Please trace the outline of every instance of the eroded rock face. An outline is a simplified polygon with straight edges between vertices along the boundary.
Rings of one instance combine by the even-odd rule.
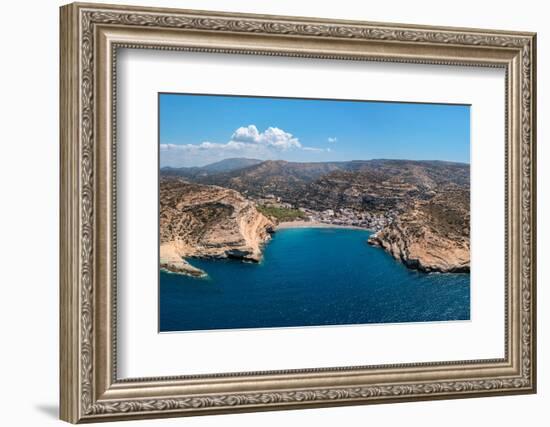
[[[451,187],[445,189],[429,200],[416,200],[403,209],[402,213],[396,217],[393,222],[369,238],[369,243],[384,248],[395,258],[403,262],[407,267],[427,272],[470,272],[470,224],[469,189]]]
[[[368,228],[379,231],[369,239],[369,243],[383,248],[407,266],[423,271],[468,272],[470,268],[470,249],[469,164],[430,161],[386,160],[315,163],[298,163],[279,161],[267,161],[235,170],[188,176],[179,171],[180,176],[164,176],[161,181],[161,263],[164,269],[195,275],[204,273],[185,262],[184,257],[198,257],[235,258],[254,261],[260,260],[262,244],[267,240],[274,225],[270,220],[257,211],[251,199],[275,196],[297,208],[306,208],[318,213],[328,209],[370,214]]]
[[[274,224],[256,209],[254,205],[234,190],[214,186],[189,183],[177,178],[162,178],[160,188],[160,266],[167,270],[197,276],[206,274],[183,260],[188,257],[219,258],[235,258],[257,262],[261,259],[263,245],[270,237]]]

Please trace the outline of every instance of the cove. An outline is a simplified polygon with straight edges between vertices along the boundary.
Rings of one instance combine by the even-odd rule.
[[[201,279],[161,271],[159,294],[159,328],[160,332],[232,329],[363,324],[466,320],[470,320],[470,274],[423,273],[408,269],[381,249],[369,246],[367,240],[371,232],[367,230],[332,228],[290,228],[277,231],[265,248],[263,261],[259,264],[245,263],[234,260],[189,259],[191,264],[207,272],[210,277]]]

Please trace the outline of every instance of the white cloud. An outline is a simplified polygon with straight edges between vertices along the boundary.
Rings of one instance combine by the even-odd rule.
[[[330,152],[330,149],[302,146],[298,138],[282,129],[275,127],[269,127],[261,133],[255,125],[249,125],[235,130],[228,142],[224,143],[205,141],[198,144],[174,144],[170,143],[160,144],[160,159],[161,167],[166,166],[178,167],[203,165],[231,157],[243,157],[256,158],[264,160],[281,158],[283,152],[295,151],[320,152]]]
[[[206,141],[199,144],[160,144],[160,163],[161,167],[167,166],[178,167],[201,166],[231,157],[241,157],[265,159],[273,159],[275,154],[273,151],[262,145],[230,141],[227,143],[217,143]]]
[[[328,137],[328,139],[327,139],[329,143],[336,143],[338,139],[335,137]]]
[[[303,147],[302,150],[312,152],[320,152],[318,153],[325,152],[329,152],[333,151],[329,148],[325,148],[307,147]]]
[[[242,127],[238,128],[233,134],[231,138],[232,140],[253,143],[258,143],[260,138],[260,133],[255,125],[248,125],[250,126]]]
[[[255,125],[248,125],[250,126],[238,128],[233,134],[231,138],[232,141],[248,143],[262,144],[282,150],[286,150],[292,148],[300,148],[301,144],[298,139],[290,133],[276,127],[269,127],[263,132],[259,132]]]

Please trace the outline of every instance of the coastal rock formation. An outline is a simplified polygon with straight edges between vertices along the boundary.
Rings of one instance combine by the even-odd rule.
[[[202,270],[193,266],[183,258],[181,254],[185,254],[187,247],[183,242],[175,241],[162,243],[160,244],[160,268],[166,271],[185,274],[189,276],[201,278],[208,275]]]
[[[247,200],[235,190],[214,186],[189,183],[179,178],[162,178],[160,185],[160,267],[166,270],[199,277],[206,275],[203,271],[190,265],[184,258],[194,257],[209,258],[234,258],[256,262],[261,259],[263,245],[270,237],[274,224],[256,209],[253,203]]]
[[[359,160],[340,162],[290,162],[279,160],[227,159],[221,162],[197,168],[161,169],[161,262],[165,262],[164,269],[198,275],[202,274],[184,261],[181,257],[233,257],[257,261],[261,255],[261,244],[268,239],[275,222],[299,219],[342,226],[359,226],[376,232],[369,240],[370,244],[383,248],[410,268],[428,272],[468,272],[470,268],[470,219],[469,215],[470,169],[469,164],[437,161],[387,160]]]
[[[427,272],[470,272],[470,235],[469,190],[457,187],[446,188],[428,200],[415,200],[397,216],[392,223],[370,237],[368,242],[373,245],[382,247],[398,260],[402,261],[407,267]]]

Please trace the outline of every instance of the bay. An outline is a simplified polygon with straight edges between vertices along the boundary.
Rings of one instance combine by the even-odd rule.
[[[260,328],[414,322],[470,320],[470,274],[424,273],[408,269],[382,249],[368,245],[367,240],[371,232],[367,230],[335,228],[290,228],[277,231],[265,248],[263,261],[259,264],[245,263],[235,260],[215,260],[189,259],[190,263],[208,273],[208,278],[200,279],[161,271],[159,292],[160,332],[224,329]]]

